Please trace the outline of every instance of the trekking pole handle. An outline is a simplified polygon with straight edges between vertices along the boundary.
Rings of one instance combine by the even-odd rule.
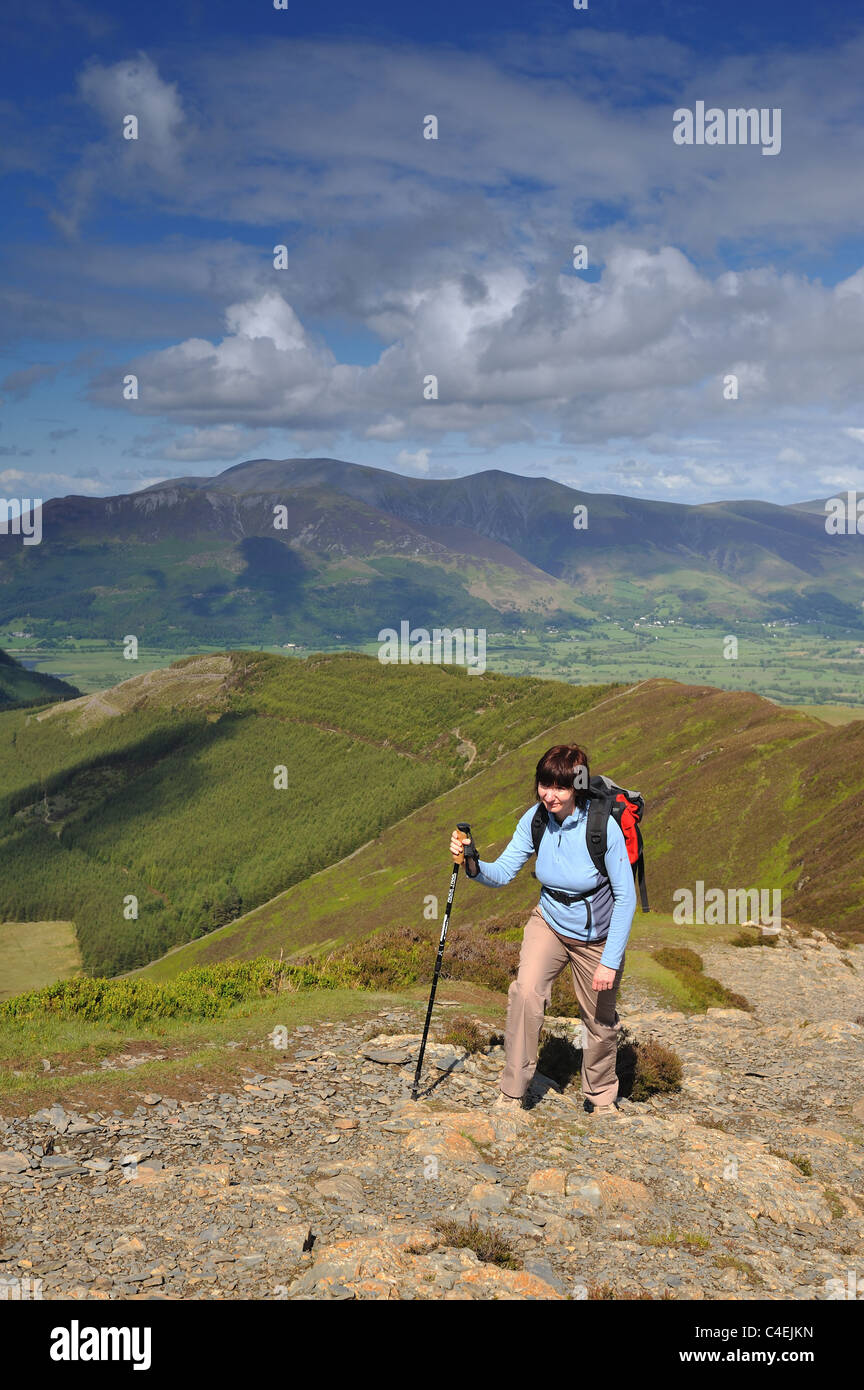
[[[469,823],[457,823],[457,834],[463,845],[462,853],[454,861],[464,866],[466,874],[470,877],[476,877],[479,873],[479,859]]]

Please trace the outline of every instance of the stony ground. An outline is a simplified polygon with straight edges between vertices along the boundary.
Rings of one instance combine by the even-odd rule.
[[[57,1103],[28,1117],[0,1121],[0,1288],[14,1298],[24,1279],[40,1280],[42,1298],[401,1299],[503,1299],[627,1298],[819,1300],[842,1296],[852,1276],[864,1280],[864,1026],[864,950],[785,930],[777,947],[705,949],[705,970],[754,1004],[755,1013],[714,1009],[696,1016],[661,1010],[630,988],[621,1015],[631,1040],[656,1038],[679,1054],[685,1066],[681,1091],[638,1103],[623,1098],[616,1118],[591,1117],[583,1109],[578,1075],[560,1092],[553,1088],[528,1112],[493,1109],[503,1054],[498,1046],[472,1056],[439,1043],[430,1048],[420,1101],[409,1095],[419,1038],[416,1013],[384,1013],[376,1025],[345,1023],[296,1028],[265,1074],[251,1074],[237,1092],[205,1092],[193,1101],[145,1093],[134,1113],[69,1113]],[[516,1268],[495,1264],[443,1238],[435,1223],[444,1218],[486,1229],[508,1241]],[[550,1030],[579,1039],[579,1022],[548,1020]],[[446,993],[437,1014],[439,1032],[449,1018]]]

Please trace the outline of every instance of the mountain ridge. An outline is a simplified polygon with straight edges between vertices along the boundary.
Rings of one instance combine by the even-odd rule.
[[[549,479],[489,470],[458,479],[416,478],[335,458],[242,461],[214,476],[168,479],[132,493],[103,498],[73,496],[44,503],[42,545],[22,548],[15,537],[0,536],[0,621],[23,620],[53,635],[60,626],[78,636],[113,637],[120,624],[151,639],[231,644],[239,640],[330,642],[336,637],[359,643],[372,641],[381,626],[391,626],[396,607],[421,624],[515,629],[522,623],[585,621],[606,615],[628,622],[661,603],[671,612],[708,625],[761,619],[826,620],[864,631],[862,605],[849,597],[864,586],[864,545],[859,535],[828,535],[818,513],[758,500],[688,504],[581,491]]]

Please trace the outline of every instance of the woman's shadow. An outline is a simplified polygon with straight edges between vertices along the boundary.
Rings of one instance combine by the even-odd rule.
[[[558,1034],[547,1033],[540,1048],[534,1085],[535,1104],[543,1099],[547,1091],[554,1089],[565,1091],[575,1081],[578,1085],[581,1080],[582,1060],[582,1049],[567,1038]],[[630,1040],[619,1043],[616,1059],[616,1072],[619,1084],[619,1097],[629,1097],[633,1089],[637,1060],[636,1048]]]

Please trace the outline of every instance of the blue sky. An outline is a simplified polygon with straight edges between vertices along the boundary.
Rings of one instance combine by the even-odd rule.
[[[119,7],[65,1],[5,19],[0,48],[3,200],[0,272],[0,496],[111,495],[185,473],[212,474],[244,458],[331,455],[423,476],[455,476],[495,466],[590,489],[689,502],[747,496],[787,503],[864,485],[864,247],[860,231],[864,209],[864,18],[853,4],[590,2],[584,11],[563,3],[309,6],[201,2]],[[675,144],[673,112],[697,106],[781,111],[782,140],[773,156],[756,144]],[[126,115],[138,117],[138,140],[121,137]],[[121,382],[137,375],[138,399],[123,400]],[[438,139],[422,138],[426,115],[438,116]],[[588,246],[588,267],[573,268],[573,246]],[[438,399],[423,398],[427,376],[437,377]],[[274,268],[274,246],[287,246],[285,269]]]

